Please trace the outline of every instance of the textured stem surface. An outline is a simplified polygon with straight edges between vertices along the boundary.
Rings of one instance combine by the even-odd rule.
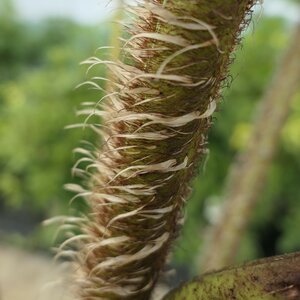
[[[231,170],[227,185],[221,219],[212,229],[211,236],[203,256],[203,261],[202,270],[207,270],[218,269],[233,263],[242,237],[249,219],[267,179],[268,168],[272,160],[278,144],[281,130],[287,117],[293,97],[299,88],[300,76],[300,25],[297,25],[295,33],[292,37],[291,43],[284,57],[273,81],[265,97],[262,101],[259,114],[254,126],[252,134],[246,149],[238,158]]]
[[[199,160],[206,152],[206,137],[219,96],[220,87],[227,74],[228,66],[231,60],[230,55],[238,41],[240,32],[249,20],[248,16],[255,0],[212,0],[178,1],[148,0],[139,2],[138,6],[128,7],[129,11],[136,16],[135,25],[127,27],[131,36],[123,45],[123,62],[104,60],[94,56],[86,61],[90,66],[105,65],[113,76],[113,82],[108,85],[110,89],[100,101],[78,112],[84,116],[98,115],[104,121],[100,124],[85,124],[100,134],[104,142],[98,151],[76,150],[88,157],[80,159],[75,169],[79,174],[90,176],[88,189],[73,184],[66,186],[85,198],[92,211],[87,217],[65,220],[72,226],[78,226],[82,234],[72,237],[61,245],[61,255],[71,256],[79,266],[78,294],[81,299],[148,299],[163,267],[172,242],[176,238],[182,219],[182,208],[189,192],[188,184],[196,169]],[[102,77],[96,77],[86,83],[97,89],[102,89],[98,84]],[[78,170],[80,162],[90,162],[88,169]]]
[[[223,270],[218,272],[207,274],[188,283],[167,295],[163,300],[207,300],[211,299],[220,300],[296,300],[300,299],[300,253],[284,255],[260,260],[249,263],[242,266]]]

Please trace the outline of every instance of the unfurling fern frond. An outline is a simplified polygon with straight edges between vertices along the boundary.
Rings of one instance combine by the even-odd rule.
[[[198,162],[206,154],[207,134],[212,122],[212,116],[220,99],[220,89],[226,78],[232,52],[239,41],[240,32],[248,22],[254,0],[179,0],[144,0],[126,9],[136,17],[133,25],[128,27],[130,37],[122,46],[122,61],[109,61],[94,56],[84,62],[91,67],[104,64],[112,77],[102,101],[82,110],[78,114],[102,116],[102,124],[87,124],[102,136],[103,143],[94,153],[80,148],[79,152],[87,156],[81,160],[91,164],[80,173],[91,173],[88,187],[73,185],[66,186],[85,199],[90,208],[89,214],[81,218],[70,218],[64,222],[78,226],[81,233],[65,241],[60,247],[61,255],[70,255],[79,270],[75,285],[77,290],[76,295],[81,299],[149,299],[152,290],[164,265],[172,243],[177,236],[183,219],[183,206],[190,192],[189,183],[197,169]],[[96,78],[86,83],[102,91]]]

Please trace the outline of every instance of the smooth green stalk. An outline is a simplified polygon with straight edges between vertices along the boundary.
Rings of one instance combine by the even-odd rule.
[[[71,225],[77,225],[82,234],[72,237],[61,245],[61,255],[72,256],[80,273],[77,279],[77,296],[82,299],[148,299],[165,263],[168,253],[182,223],[183,214],[182,209],[190,191],[189,183],[197,168],[198,162],[206,152],[207,135],[218,100],[220,88],[226,76],[231,54],[239,40],[240,31],[246,24],[254,0],[201,0],[191,1],[167,0],[148,0],[127,9],[136,15],[136,21],[129,29],[132,36],[123,46],[126,63],[117,61],[105,61],[97,57],[93,57],[84,62],[91,67],[104,64],[114,76],[106,95],[97,103],[78,113],[89,117],[94,114],[103,117],[103,124],[85,124],[103,136],[104,143],[93,152],[82,149],[77,150],[88,157],[80,159],[75,169],[82,175],[86,174],[90,179],[88,188],[72,185],[66,186],[85,198],[91,210],[87,217],[66,220]],[[101,77],[96,77],[86,83],[97,89],[103,89],[97,84]],[[81,162],[90,162],[90,166],[84,170],[76,169]]]
[[[117,9],[113,17],[112,31],[110,37],[110,44],[112,48],[110,52],[110,56],[111,56],[113,60],[115,60],[119,59],[120,53],[120,49],[121,47],[119,38],[120,38],[122,32],[122,28],[120,22],[122,21],[124,5],[124,1],[122,0],[118,0],[117,3]]]

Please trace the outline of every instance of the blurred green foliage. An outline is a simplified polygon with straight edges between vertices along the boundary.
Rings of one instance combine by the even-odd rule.
[[[16,211],[21,214],[28,214],[28,218],[41,220],[57,214],[64,214],[68,206],[68,200],[71,195],[63,190],[63,184],[76,180],[71,177],[71,168],[75,160],[72,149],[80,145],[81,140],[91,140],[91,133],[85,130],[64,130],[64,126],[80,122],[75,116],[75,112],[81,101],[97,99],[92,91],[83,87],[77,90],[74,88],[86,78],[86,67],[79,67],[79,62],[94,54],[98,47],[106,44],[107,34],[103,28],[95,28],[78,25],[71,21],[62,19],[50,19],[38,24],[27,24],[19,20],[10,1],[1,2],[0,21],[0,115],[0,209],[10,213]],[[38,237],[44,237],[42,230]]]
[[[215,115],[216,119],[209,138],[209,145],[210,153],[206,164],[199,167],[201,175],[194,181],[192,195],[187,208],[187,219],[182,236],[178,242],[175,261],[179,264],[183,264],[190,259],[201,255],[201,247],[206,233],[204,228],[215,220],[220,209],[225,180],[232,162],[238,152],[242,151],[249,137],[258,104],[267,88],[280,58],[282,52],[287,44],[291,31],[291,25],[281,19],[265,17],[254,23],[254,29],[247,32],[243,45],[238,51],[231,72],[233,81],[230,85],[230,89],[224,90],[224,98],[219,112]],[[282,131],[281,140],[277,154],[270,169],[268,181],[260,198],[248,231],[244,236],[238,260],[252,259],[286,252],[297,251],[300,247],[299,225],[300,219],[300,189],[299,185],[300,163],[300,94],[295,96],[289,119]]]
[[[62,189],[64,183],[77,181],[71,177],[71,168],[75,160],[71,150],[78,146],[81,139],[96,140],[88,132],[80,130],[63,130],[64,126],[79,122],[74,113],[80,102],[98,100],[100,96],[85,88],[74,91],[74,87],[86,78],[85,67],[79,67],[79,62],[94,54],[97,48],[107,44],[108,31],[106,27],[96,28],[76,24],[68,20],[53,19],[34,24],[25,23],[19,20],[10,2],[2,0],[0,4],[0,136],[0,211],[7,213],[20,212],[41,220],[54,215],[65,214],[71,196]],[[228,169],[236,154],[245,146],[251,127],[256,107],[271,79],[274,69],[287,42],[290,29],[284,20],[264,17],[255,22],[255,29],[247,32],[244,45],[238,52],[232,70],[233,81],[229,90],[224,89],[224,99],[209,138],[210,153],[208,159],[200,167],[201,176],[193,182],[194,190],[187,209],[187,221],[176,249],[175,260],[177,264],[187,265],[191,263],[201,250],[205,226],[212,221],[222,199],[222,190]],[[281,143],[269,174],[269,179],[264,191],[259,200],[259,205],[244,240],[240,255],[241,260],[283,252],[288,252],[300,249],[300,241],[298,227],[300,220],[300,188],[298,183],[300,171],[300,95],[295,98],[289,119],[282,132]],[[17,243],[28,245],[35,248],[48,247],[53,228],[47,232],[39,227],[30,235],[22,239],[19,234],[12,239]],[[99,69],[97,75],[102,76],[103,70]]]

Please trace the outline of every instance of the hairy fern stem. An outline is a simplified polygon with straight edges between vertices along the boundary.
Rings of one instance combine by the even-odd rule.
[[[177,237],[183,218],[183,206],[189,194],[189,183],[195,172],[199,161],[206,152],[207,132],[212,122],[212,115],[218,103],[220,90],[225,81],[232,52],[239,41],[240,32],[248,22],[255,0],[189,0],[147,0],[139,1],[137,6],[126,7],[128,11],[135,16],[135,23],[127,28],[131,36],[122,46],[123,61],[107,61],[97,57],[92,57],[84,62],[91,68],[97,65],[105,65],[112,76],[112,81],[102,101],[82,110],[78,113],[89,116],[96,115],[102,117],[103,123],[87,125],[102,136],[103,144],[94,151],[77,149],[87,157],[80,159],[75,168],[81,175],[86,174],[90,177],[88,188],[71,184],[66,187],[84,198],[90,208],[90,214],[81,218],[66,218],[64,226],[68,228],[78,227],[81,234],[72,236],[61,245],[59,255],[71,256],[79,271],[76,280],[77,296],[81,299],[148,299],[162,269],[173,241]],[[98,83],[103,78],[97,77],[86,83],[102,90]],[[91,162],[87,169],[79,170],[78,165],[86,161]]]

